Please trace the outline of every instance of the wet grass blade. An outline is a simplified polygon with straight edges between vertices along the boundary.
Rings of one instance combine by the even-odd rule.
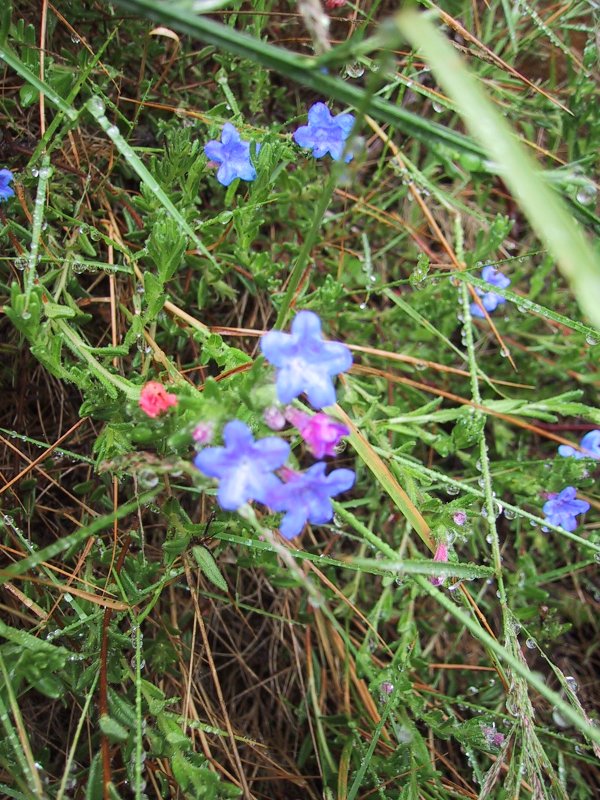
[[[441,86],[454,102],[469,129],[495,162],[499,173],[519,203],[536,233],[556,259],[559,267],[569,282],[582,310],[596,326],[600,325],[600,263],[584,235],[560,198],[544,180],[542,171],[517,139],[516,135],[485,93],[477,79],[471,74],[453,47],[436,27],[429,15],[406,10],[395,18],[398,29],[429,63]]]

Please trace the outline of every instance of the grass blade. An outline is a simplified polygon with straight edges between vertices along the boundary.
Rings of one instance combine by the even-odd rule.
[[[398,28],[414,47],[418,49],[430,64],[440,84],[453,101],[471,132],[496,162],[501,176],[520,204],[537,234],[557,260],[558,265],[569,282],[581,308],[596,326],[600,326],[600,264],[582,232],[559,197],[544,181],[541,170],[519,142],[508,124],[485,94],[477,80],[468,70],[452,46],[437,29],[428,15],[406,10],[395,18]]]

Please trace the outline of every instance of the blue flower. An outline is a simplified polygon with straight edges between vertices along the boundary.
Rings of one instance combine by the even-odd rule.
[[[286,404],[303,393],[307,395],[309,402],[317,409],[336,403],[336,395],[332,377],[349,369],[352,363],[352,356],[348,347],[342,343],[324,341],[321,336],[321,321],[315,313],[308,311],[300,311],[296,316],[291,327],[291,335],[276,330],[268,332],[261,338],[261,349],[268,361],[278,368],[276,379],[276,389],[278,398],[281,403]]]
[[[592,458],[600,461],[600,429],[596,429],[585,434],[581,440],[580,447],[583,452],[567,445],[560,445],[557,452],[562,456],[567,457],[574,457],[575,459]]]
[[[14,195],[14,189],[9,185],[13,180],[13,173],[7,169],[0,169],[0,201],[6,201],[10,197]]]
[[[265,502],[266,495],[282,484],[273,471],[284,464],[290,452],[289,444],[281,439],[274,437],[268,437],[255,441],[248,426],[239,420],[230,421],[224,428],[223,435],[225,447],[207,447],[194,458],[194,465],[206,475],[220,479],[217,496],[222,509],[234,511],[250,500]]]
[[[299,146],[312,149],[314,158],[323,158],[328,152],[334,160],[340,160],[343,154],[346,141],[353,127],[355,119],[352,114],[339,114],[333,118],[327,106],[321,102],[317,102],[308,110],[308,125],[299,127],[293,134],[293,138]],[[353,157],[350,152],[345,157],[345,162],[349,162]]]
[[[499,288],[507,288],[511,283],[510,279],[492,266],[489,265],[483,268],[481,275],[481,279]],[[482,303],[485,309],[489,312],[493,312],[498,306],[506,303],[505,298],[492,291],[486,292],[476,287],[476,292],[482,299]],[[485,318],[484,313],[474,301],[470,306],[471,314],[476,317],[481,318]]]
[[[257,173],[250,159],[250,142],[242,141],[239,133],[231,123],[226,123],[223,128],[220,142],[216,140],[209,141],[204,148],[206,156],[212,161],[220,164],[217,174],[217,179],[223,186],[229,186],[234,179],[239,178],[248,181],[254,180]],[[256,146],[256,153],[260,150],[260,145]]]
[[[323,524],[333,519],[333,508],[330,498],[348,490],[354,485],[355,473],[348,469],[335,469],[329,475],[325,475],[326,464],[319,461],[302,474],[286,468],[284,472],[288,481],[268,490],[266,504],[274,510],[287,512],[280,525],[280,532],[287,540],[299,535],[307,521],[316,524]]]
[[[577,528],[578,524],[576,516],[588,511],[590,507],[589,503],[585,501],[576,499],[576,490],[573,486],[568,486],[558,494],[554,493],[548,495],[549,499],[543,506],[543,510],[546,516],[544,521],[556,526],[561,527],[565,530],[571,532]]]

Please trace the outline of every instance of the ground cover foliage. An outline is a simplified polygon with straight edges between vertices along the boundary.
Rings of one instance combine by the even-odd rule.
[[[593,798],[599,794],[598,607],[600,603],[597,460],[557,454],[600,426],[597,393],[599,342],[596,178],[599,140],[597,20],[589,3],[428,2],[398,18],[396,4],[365,0],[329,9],[317,2],[39,2],[15,2],[0,11],[0,167],[12,171],[14,194],[0,205],[1,457],[0,796],[20,798],[184,797],[193,798]],[[193,467],[197,423],[213,423],[215,445],[226,422],[238,418],[258,436],[272,436],[262,412],[273,402],[273,371],[260,354],[259,336],[275,327],[287,329],[300,308],[318,313],[327,339],[346,343],[353,351],[354,367],[339,379],[335,415],[351,432],[330,465],[357,472],[354,487],[338,499],[334,519],[286,542],[276,532],[280,516],[259,505],[241,515],[218,508],[215,484]],[[314,158],[291,137],[316,101],[356,116],[349,164]],[[257,178],[221,186],[203,150],[230,122],[250,144]],[[591,509],[568,531],[544,519],[548,496],[572,486]],[[177,396],[177,405],[153,419],[139,407],[140,389],[153,379]],[[489,264],[511,279],[486,317],[477,302],[489,288],[480,273]],[[312,463],[300,439],[287,431],[297,466]]]

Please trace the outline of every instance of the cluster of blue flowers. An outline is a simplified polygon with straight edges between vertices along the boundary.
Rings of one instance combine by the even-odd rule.
[[[237,510],[247,502],[255,500],[278,512],[285,512],[280,528],[281,534],[289,540],[301,533],[305,523],[322,524],[334,518],[331,498],[350,489],[355,481],[354,471],[347,469],[335,469],[326,475],[326,463],[321,460],[303,472],[285,466],[291,450],[287,441],[274,436],[255,440],[248,426],[238,419],[226,424],[223,431],[224,447],[206,447],[194,459],[195,466],[206,475],[219,480],[217,495],[219,505],[226,510]],[[285,404],[304,394],[316,409],[335,403],[336,393],[333,380],[336,375],[349,369],[352,363],[351,351],[343,343],[322,340],[320,318],[311,311],[300,311],[293,321],[290,334],[277,331],[269,331],[261,338],[261,349],[265,357],[277,370],[275,384],[278,400]]]
[[[321,158],[328,154],[335,160],[340,160],[344,154],[347,139],[356,120],[352,114],[339,114],[333,117],[327,106],[321,102],[317,102],[308,110],[308,125],[299,127],[293,134],[294,141],[300,146],[312,150],[312,155],[316,158]],[[222,130],[220,141],[212,140],[205,145],[205,153],[211,162],[218,164],[217,179],[223,186],[228,186],[237,178],[247,181],[255,180],[257,173],[251,159],[250,143],[242,140],[239,133],[231,123],[226,123]],[[350,152],[345,154],[344,161],[349,162],[353,156]],[[260,149],[260,145],[256,145],[256,155]]]

